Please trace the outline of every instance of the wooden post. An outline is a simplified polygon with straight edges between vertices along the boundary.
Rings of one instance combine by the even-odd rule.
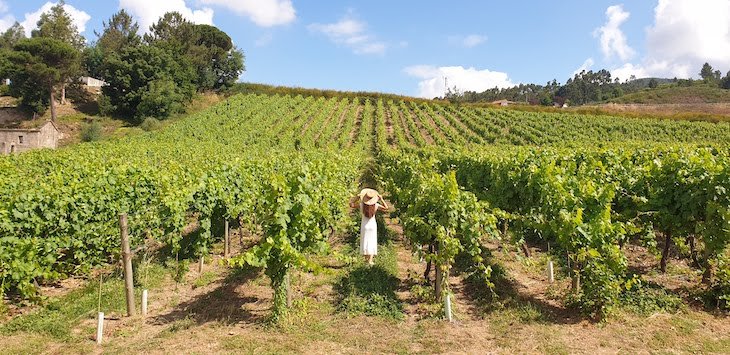
[[[127,309],[128,316],[134,316],[136,312],[135,307],[132,262],[128,235],[127,214],[122,212],[119,216],[120,222],[121,241],[124,272],[125,285]]]
[[[553,263],[550,259],[548,262],[548,269],[547,267],[548,275],[548,279],[550,283],[553,283],[554,281],[554,274]]]
[[[436,300],[440,301],[442,298],[442,267],[437,261],[435,264],[435,292]]]
[[[104,313],[102,312],[98,312],[97,325],[96,341],[97,345],[102,343],[103,333],[104,317]]]
[[[230,238],[229,227],[229,223],[228,219],[226,219],[224,225],[225,223],[224,229],[225,227],[224,242],[224,257],[227,258],[229,257],[230,249]]]
[[[667,260],[669,256],[669,252],[672,240],[670,231],[665,232],[665,244],[663,249],[662,256],[660,262],[660,269],[662,273],[666,273],[667,264]]]
[[[201,273],[202,275],[204,263],[204,257],[202,253],[199,259],[198,271],[200,275]]]
[[[571,286],[572,292],[576,292],[576,293],[580,291],[581,284],[580,275],[580,271],[578,268],[574,268],[573,273]]]
[[[142,291],[141,308],[142,317],[147,315],[148,295],[148,289],[147,291],[146,289]]]
[[[291,308],[292,304],[292,296],[290,278],[291,271],[290,270],[286,272],[285,278],[286,296],[287,308]]]

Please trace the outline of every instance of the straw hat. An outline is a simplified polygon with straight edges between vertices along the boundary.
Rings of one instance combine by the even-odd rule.
[[[368,188],[365,189],[364,189],[360,192],[359,196],[361,200],[366,205],[373,205],[377,203],[379,199],[379,194],[376,190]]]

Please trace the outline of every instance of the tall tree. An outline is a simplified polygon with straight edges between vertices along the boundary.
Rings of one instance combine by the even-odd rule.
[[[59,0],[59,2],[50,9],[49,12],[43,13],[37,23],[37,28],[33,30],[31,36],[36,37],[52,38],[69,44],[79,52],[85,47],[85,38],[80,34],[69,13],[64,8],[65,4],[65,0]],[[80,75],[80,71],[74,72],[65,72],[68,76],[63,78],[61,85],[61,104],[66,104],[66,98],[65,91],[67,82]],[[81,66],[73,66],[77,69]],[[76,57],[80,60],[80,56]]]
[[[108,56],[104,58],[102,77],[109,85],[102,88],[105,97],[109,100],[112,111],[118,114],[134,118],[139,122],[145,117],[149,116],[163,118],[180,111],[191,98],[195,91],[195,74],[193,66],[188,62],[187,58],[176,56],[167,50],[153,46],[126,47],[119,55]]]
[[[43,37],[56,39],[70,44],[78,50],[81,50],[85,45],[85,38],[80,34],[69,13],[64,8],[65,4],[65,0],[61,0],[47,12],[42,14],[37,24],[37,28],[31,32],[31,37]]]
[[[704,80],[707,81],[711,81],[714,77],[713,69],[711,65],[710,66],[708,62],[704,63],[699,73],[700,77]]]
[[[8,49],[12,49],[19,41],[26,38],[25,33],[24,27],[16,21],[13,25],[4,32],[0,37],[0,48]]]
[[[720,84],[722,89],[730,89],[730,71],[728,71],[726,75],[721,80]]]
[[[206,25],[194,25],[193,30],[193,43],[188,46],[188,50],[186,54],[196,68],[197,74],[197,85],[199,90],[217,89],[231,84],[236,81],[241,73],[244,69],[243,60],[243,53],[233,46],[231,38],[224,32],[214,26]]]
[[[107,22],[103,22],[103,29],[101,33],[95,32],[95,34],[98,38],[96,45],[104,54],[117,53],[130,46],[136,46],[141,44],[141,38],[138,34],[139,26],[133,19],[131,15],[123,9],[113,15]]]
[[[79,60],[79,51],[67,43],[53,38],[38,37],[19,41],[7,58],[13,66],[9,73],[11,81],[11,94],[21,97],[21,105],[31,108],[38,112],[42,112],[48,104],[50,104],[52,120],[56,121],[55,96],[55,89],[59,84],[63,84],[70,74],[78,72]]]
[[[186,53],[195,40],[194,29],[194,25],[183,17],[179,12],[167,12],[158,21],[150,26],[148,33],[144,35],[144,41],[149,44],[161,48],[172,51],[173,53],[181,55]]]

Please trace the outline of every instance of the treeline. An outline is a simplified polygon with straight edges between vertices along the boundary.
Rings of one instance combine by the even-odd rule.
[[[425,103],[433,100],[393,94],[376,92],[326,90],[295,87],[279,86],[257,83],[237,83],[226,90],[226,94],[237,94],[241,93],[248,94],[254,93],[267,95],[294,96],[300,95],[306,97],[310,96],[314,97],[337,98],[347,98],[352,100],[357,99],[363,104],[368,100],[376,101],[379,99],[386,100]]]
[[[653,89],[663,85],[689,86],[698,85],[716,86],[725,89],[730,89],[730,71],[722,78],[720,70],[715,70],[706,62],[699,72],[701,80],[684,79],[672,78],[674,79],[647,78],[637,79],[633,75],[623,83],[617,78],[613,78],[608,70],[603,69],[595,72],[590,70],[577,73],[564,84],[558,83],[555,79],[543,85],[533,84],[522,84],[512,87],[500,89],[496,87],[482,92],[466,91],[461,91],[456,87],[448,89],[444,98],[453,102],[491,102],[499,100],[508,100],[533,105],[553,106],[574,105],[580,105],[605,101],[613,99],[649,88]]]
[[[17,22],[0,36],[0,77],[10,79],[8,94],[20,98],[20,106],[41,114],[49,107],[54,121],[56,98],[65,104],[67,87],[79,87],[79,77],[88,76],[103,80],[102,95],[98,100],[101,114],[121,116],[137,123],[147,117],[164,118],[181,111],[197,91],[216,90],[228,87],[235,83],[245,67],[243,51],[235,47],[227,34],[214,26],[193,24],[177,12],[165,13],[142,37],[138,23],[123,9],[104,22],[102,32],[95,32],[96,40],[88,46],[65,10],[63,0],[42,15],[30,38],[26,38],[24,28]]]

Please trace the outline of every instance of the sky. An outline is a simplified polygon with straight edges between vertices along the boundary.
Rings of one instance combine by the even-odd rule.
[[[443,94],[446,87],[475,91],[526,83],[544,84],[555,79],[561,84],[581,70],[608,70],[622,81],[632,77],[696,78],[703,63],[707,62],[724,74],[730,71],[730,0],[638,0],[621,2],[597,0],[525,1],[433,1],[427,0],[371,1],[225,0],[66,0],[66,8],[89,43],[94,41],[104,22],[122,7],[133,15],[143,32],[166,11],[178,11],[195,23],[213,24],[228,33],[245,55],[246,70],[241,81],[312,88],[357,91],[375,91],[431,98]],[[56,2],[29,0],[0,0],[0,31],[19,21],[29,34],[42,13]]]

